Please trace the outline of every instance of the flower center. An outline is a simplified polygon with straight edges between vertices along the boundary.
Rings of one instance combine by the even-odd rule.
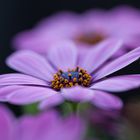
[[[87,72],[87,71],[81,68],[77,67],[76,69],[69,70],[66,72],[61,71],[63,70],[59,70],[55,75],[54,73],[53,81],[52,79],[51,84],[52,88],[56,90],[60,90],[62,88],[67,88],[72,87],[78,85],[82,86],[87,87],[90,85],[91,81],[91,77]]]
[[[95,32],[90,32],[88,33],[87,33],[80,35],[76,38],[76,41],[83,43],[90,44],[88,45],[93,45],[98,43],[103,40],[104,40],[105,36],[103,34]]]

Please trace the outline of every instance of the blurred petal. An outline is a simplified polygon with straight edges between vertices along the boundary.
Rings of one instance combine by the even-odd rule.
[[[48,112],[43,113],[35,117],[29,116],[23,117],[20,122],[19,129],[17,130],[20,130],[21,140],[57,140],[76,140],[80,138],[82,133],[83,133],[83,127],[80,119],[74,116],[71,116],[66,119],[61,119],[61,118],[57,113],[52,111],[48,111]],[[74,131],[71,131],[72,130]]]
[[[57,119],[59,122],[59,117],[57,113],[53,111],[47,111],[49,112],[38,114],[40,115],[35,116],[31,116],[27,115],[22,117],[19,121],[19,126],[18,124],[19,128],[17,130],[17,136],[19,133],[20,140],[43,140],[45,139],[41,139],[41,137],[47,135],[44,133],[46,133],[51,129],[52,125],[58,125],[57,123]]]
[[[125,75],[123,76],[118,76],[110,78],[107,79],[100,82],[96,83],[92,86],[91,87],[91,88],[96,89],[108,91],[113,92],[117,92],[129,90],[135,88],[140,87],[140,75]]]
[[[53,90],[48,88],[44,88],[32,86],[18,86],[18,89],[13,91],[13,92],[10,93],[10,91],[8,97],[7,95],[7,100],[12,103],[16,104],[20,104],[20,105],[24,104],[28,104],[40,101],[45,99],[56,94],[57,94],[57,92]]]
[[[43,86],[47,86],[47,83],[44,81],[28,75],[20,74],[2,74],[4,75],[0,75],[0,86],[4,86],[17,85],[36,85],[40,86],[38,85]]]
[[[13,136],[13,132],[15,124],[14,121],[14,119],[12,115],[9,111],[10,110],[8,110],[5,108],[4,107],[0,106],[0,140],[12,140]]]
[[[61,42],[63,43],[59,43],[49,51],[48,56],[49,59],[54,66],[58,69],[60,69],[66,71],[69,69],[72,69],[76,67],[77,57],[77,50],[76,48],[72,42]]]
[[[48,80],[52,80],[53,76],[53,75],[55,72],[53,68],[51,66],[47,61],[47,60],[40,55],[34,52],[30,51],[19,51],[15,53],[8,58],[7,61],[8,66],[9,66],[14,69],[20,72],[31,75],[32,76],[45,80],[50,81]]]
[[[59,140],[83,140],[83,136],[85,135],[83,123],[81,122],[80,118],[79,118],[75,116],[70,116],[64,120],[63,120],[64,122],[63,123],[65,130],[60,130],[65,132],[63,134],[60,132],[58,132],[58,134],[60,133],[62,134],[58,136],[60,137]],[[53,139],[55,140],[55,138]],[[52,140],[51,138],[50,140]],[[74,131],[71,131],[72,130]]]
[[[39,109],[43,110],[41,109],[47,109],[51,107],[56,106],[62,103],[63,103],[64,99],[61,94],[57,93],[59,94],[56,94],[48,98],[47,98],[39,104]]]
[[[92,98],[92,103],[98,107],[104,109],[121,109],[123,105],[122,101],[117,97],[105,92],[99,91],[93,91],[95,92],[94,95],[93,100]]]
[[[91,73],[92,72],[95,70],[111,57],[117,50],[121,47],[122,43],[120,40],[110,39],[112,40],[108,39],[110,40],[106,40],[101,43],[95,47],[93,47],[93,49],[87,53],[85,59],[84,58],[82,62],[81,60],[79,65],[83,68],[87,70],[87,71]]]
[[[96,73],[95,78],[95,80],[100,79],[117,71],[130,64],[140,58],[140,47],[137,48],[130,52],[122,56],[111,62]]]
[[[16,35],[13,40],[13,46],[17,49],[30,49],[39,53],[43,53],[47,50],[51,48],[51,44],[55,44],[53,43],[62,40],[64,40],[64,38],[68,38],[69,36],[73,35],[78,28],[76,27],[78,26],[77,22],[78,16],[74,13],[65,11],[54,15],[48,18],[46,18],[40,21],[33,29],[29,30],[27,30]]]
[[[87,88],[84,88],[82,87],[77,86],[75,87],[62,89],[62,93],[61,94],[67,99],[73,101],[84,102],[88,101],[92,99],[94,95],[94,91]]]
[[[83,127],[79,118],[76,118],[75,116],[71,116],[66,119],[61,120],[59,121],[57,120],[56,124],[51,125],[51,127],[49,128],[47,133],[44,133],[47,135],[43,136],[42,136],[41,140],[57,140],[55,139],[60,140],[81,140],[81,137],[83,133]],[[74,131],[71,131],[72,130]]]

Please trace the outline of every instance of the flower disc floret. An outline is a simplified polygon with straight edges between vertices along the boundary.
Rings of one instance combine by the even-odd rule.
[[[87,71],[81,68],[77,67],[77,68],[70,70],[66,71],[68,72],[62,72],[64,71],[60,70],[55,74],[54,73],[53,81],[52,79],[51,84],[52,88],[56,90],[60,90],[62,88],[67,88],[72,87],[78,85],[85,87],[88,87],[90,85],[91,81],[91,75],[87,73]]]

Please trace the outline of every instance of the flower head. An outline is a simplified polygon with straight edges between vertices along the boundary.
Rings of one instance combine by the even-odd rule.
[[[111,74],[119,70],[128,65],[136,60],[140,57],[140,47],[130,52],[107,64],[104,63],[121,47],[121,41],[115,40],[107,40],[101,43],[100,43],[98,47],[92,49],[87,53],[80,55],[78,50],[72,42],[65,42],[58,44],[50,50],[46,56],[42,55],[42,56],[34,52],[30,51],[19,51],[15,53],[8,58],[7,63],[10,67],[24,74],[17,73],[13,74],[5,74],[0,76],[0,101],[7,101],[16,104],[27,104],[35,102],[40,102],[40,109],[48,106],[55,105],[62,103],[65,99],[76,102],[90,102],[99,107],[106,109],[118,109],[122,107],[122,103],[120,99],[113,95],[109,94],[109,92],[116,92],[125,91],[130,89],[135,88],[140,86],[140,74],[130,75],[125,75],[107,78]]]
[[[58,113],[54,111],[45,112],[35,116],[23,115],[20,119],[16,119],[11,113],[9,110],[4,107],[0,106],[0,115],[1,113],[0,122],[0,139],[3,140],[49,140],[74,140],[82,140],[82,139],[84,132],[83,123],[82,125],[81,119],[73,115],[72,117],[72,115],[64,119]]]
[[[139,29],[140,21],[140,15],[138,10],[128,7],[118,7],[114,9],[109,11],[97,10],[91,10],[80,15],[71,13],[64,13],[64,12],[51,17],[40,22],[33,30],[25,31],[22,33],[18,34],[15,38],[13,42],[14,46],[19,49],[29,49],[34,50],[34,51],[43,53],[46,49],[51,47],[55,39],[55,42],[65,40],[72,40],[77,43],[77,46],[87,48],[87,46],[90,47],[94,47],[99,43],[104,40],[110,38],[115,38],[124,40],[124,45],[117,54],[121,54],[136,47],[140,45],[139,37],[140,35],[140,27]]]

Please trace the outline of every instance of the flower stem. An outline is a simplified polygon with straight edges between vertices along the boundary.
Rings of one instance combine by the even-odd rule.
[[[27,105],[23,106],[23,113],[28,114],[37,114],[39,111],[37,105],[38,104],[29,104],[31,105]]]

